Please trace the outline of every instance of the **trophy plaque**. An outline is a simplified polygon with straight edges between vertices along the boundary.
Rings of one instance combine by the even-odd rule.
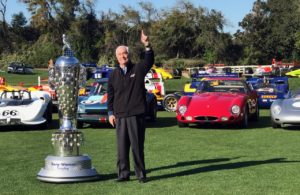
[[[58,108],[60,124],[60,129],[56,132],[52,134],[52,145],[54,149],[54,155],[47,156],[45,160],[45,167],[40,170],[36,178],[41,181],[57,183],[78,182],[95,180],[99,179],[99,175],[94,167],[92,167],[91,158],[85,154],[80,154],[79,149],[84,141],[83,133],[76,129],[77,106],[79,87],[85,84],[86,78],[86,71],[84,67],[80,65],[79,61],[76,59],[65,34],[63,37],[63,55],[57,59],[55,65],[49,68],[49,86],[54,88],[56,91],[58,99]]]

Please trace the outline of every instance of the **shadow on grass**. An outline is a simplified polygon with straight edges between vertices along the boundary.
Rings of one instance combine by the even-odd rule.
[[[176,117],[158,117],[156,121],[154,122],[149,122],[147,121],[146,123],[146,127],[149,128],[163,128],[168,127],[175,126],[177,125],[177,121]]]
[[[278,128],[280,131],[280,129],[290,131],[300,131],[300,125],[296,125],[298,126],[287,126],[282,128]]]
[[[274,159],[251,161],[237,162],[231,163],[227,163],[215,165],[210,165],[202,167],[195,168],[187,170],[174,173],[166,174],[157,176],[149,177],[149,181],[164,179],[166,179],[176,177],[185,176],[203,173],[207,172],[218,171],[236,169],[254,166],[266,164],[285,163],[291,163],[300,162],[300,161],[286,161],[285,158],[272,158]],[[203,161],[199,161],[183,162],[175,164],[176,165],[171,165],[163,167],[154,168],[153,170],[157,170],[164,169],[179,167],[191,165],[195,165],[203,163]],[[230,159],[223,158],[224,162],[225,161]],[[218,160],[222,161],[222,158]],[[217,160],[219,159],[214,159]]]
[[[216,163],[226,161],[231,161],[229,160],[240,158],[238,157],[236,158],[222,158],[214,159],[198,160],[192,161],[180,162],[176,163],[176,164],[164,166],[150,169],[147,169],[148,174],[149,173],[153,171],[156,171],[166,169],[176,168],[180,167],[196,165],[201,164],[212,163]]]
[[[14,125],[0,126],[0,132],[20,131],[42,131],[47,130],[58,129],[59,127],[59,120],[57,119],[53,119],[52,123],[48,124],[47,126],[41,125]]]

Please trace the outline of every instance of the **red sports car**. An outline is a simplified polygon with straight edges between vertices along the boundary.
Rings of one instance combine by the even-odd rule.
[[[256,91],[252,87],[243,80],[239,78],[204,78],[201,82],[197,89],[196,93],[192,96],[182,96],[179,101],[177,107],[176,112],[178,124],[179,127],[187,127],[191,123],[195,123],[202,124],[207,123],[238,124],[242,128],[247,128],[249,119],[258,120],[259,116],[259,113],[257,101],[258,96]]]

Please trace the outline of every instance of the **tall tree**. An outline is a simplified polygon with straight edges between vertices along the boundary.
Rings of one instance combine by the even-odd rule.
[[[261,1],[263,0],[257,0],[253,6],[252,12],[246,15],[240,25],[245,30],[242,32],[237,32],[236,37],[240,39],[244,46],[244,54],[243,63],[262,64],[270,63],[272,58],[276,58],[278,60],[285,60],[290,61],[295,57],[294,53],[296,52],[295,47],[295,36],[300,28],[300,23],[299,0],[289,0],[285,1],[275,0]]]
[[[11,50],[11,45],[9,39],[9,35],[8,26],[6,20],[7,2],[7,0],[0,0],[0,8],[1,20],[0,37],[1,38],[0,43],[0,53],[2,53],[2,51],[7,49],[10,50]]]

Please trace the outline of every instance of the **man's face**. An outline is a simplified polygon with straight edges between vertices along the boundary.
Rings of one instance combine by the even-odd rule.
[[[129,55],[125,47],[119,47],[116,52],[116,56],[119,64],[122,66],[126,66],[129,60]]]

